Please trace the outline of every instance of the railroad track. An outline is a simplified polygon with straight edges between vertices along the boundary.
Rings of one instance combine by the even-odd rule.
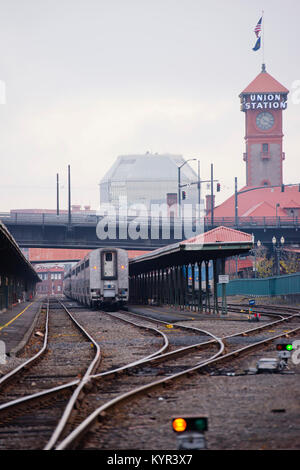
[[[130,380],[125,381],[112,371],[108,374],[99,374],[92,377],[90,387],[92,393],[85,398],[85,412],[91,413],[57,445],[56,449],[60,450],[68,448],[86,449],[101,448],[103,433],[103,423],[106,434],[109,432],[109,419],[105,419],[108,412],[115,413],[114,407],[126,403],[127,400],[135,398],[140,395],[145,395],[149,390],[163,386],[187,375],[197,372],[207,370],[208,367],[215,367],[251,351],[263,347],[277,338],[288,333],[283,330],[283,324],[295,318],[280,318],[274,322],[270,322],[266,325],[261,325],[221,339],[216,337],[212,340],[197,345],[189,346],[157,356],[151,359],[138,364],[133,368],[123,368],[123,373],[127,370]],[[254,341],[249,345],[238,348],[229,345],[228,340],[233,338],[237,339],[239,335],[252,335],[270,327],[277,328],[277,334],[272,330],[268,337]],[[199,349],[216,342],[219,344],[219,350],[208,357],[203,356],[199,359]],[[296,317],[296,327],[289,328],[289,334],[294,334],[300,330],[298,319]],[[183,362],[178,363],[178,357],[183,358]],[[105,375],[109,380],[105,383],[103,379]],[[192,351],[197,353],[191,358]],[[111,380],[113,375],[115,376],[113,381]]]
[[[126,365],[94,375],[90,370],[83,381],[78,379],[65,385],[61,386],[60,393],[72,394],[73,398],[72,404],[65,408],[66,400],[62,400],[64,411],[51,437],[44,448],[52,449],[101,447],[101,440],[94,444],[89,442],[82,444],[81,439],[83,435],[90,436],[89,430],[104,414],[114,406],[140,394],[146,393],[150,389],[162,386],[166,383],[210,366],[215,367],[218,361],[230,360],[245,351],[253,350],[256,346],[265,344],[286,333],[282,328],[284,323],[296,319],[279,316],[279,320],[251,328],[237,334],[231,335],[220,339],[208,332],[192,327],[180,327],[181,330],[188,329],[201,336],[202,340],[199,344],[193,340],[194,344],[178,348],[171,347],[171,351],[165,352],[169,346],[168,339],[160,349],[150,355]],[[229,340],[237,339],[239,335],[250,335],[267,328],[274,327],[279,328],[276,335],[271,335],[262,342],[258,341],[244,348],[228,352]],[[161,323],[168,333],[163,332],[162,336],[177,336],[178,325],[172,325],[173,328],[166,329],[166,322],[159,322],[153,319],[137,319],[140,315],[120,312],[108,315],[118,316],[119,320],[130,321],[136,326],[149,329],[149,323]],[[44,403],[50,397],[51,391],[44,391],[43,397]],[[219,348],[211,352],[212,347],[216,348],[216,344]],[[206,335],[206,341],[203,341],[203,335]],[[32,400],[29,396],[28,403]],[[96,432],[93,436],[98,436]],[[78,392],[74,394],[74,390]]]
[[[4,424],[0,430],[0,435],[11,434],[19,434],[24,439],[27,432],[27,427],[31,428],[30,434],[32,438],[28,445],[23,442],[17,442],[16,446],[23,449],[27,445],[42,448],[41,441],[35,439],[34,433],[38,432],[43,439],[52,432],[52,436],[49,442],[49,447],[52,447],[51,441],[55,442],[66,425],[72,413],[81,400],[82,390],[89,377],[95,370],[100,358],[98,344],[76,320],[62,302],[48,302],[41,310],[41,315],[45,314],[45,325],[43,329],[44,339],[42,347],[37,354],[1,378],[2,396],[0,400],[0,423]],[[73,346],[76,345],[80,352],[80,359],[84,357],[82,346],[86,345],[84,340],[79,338],[81,333],[87,340],[87,352],[93,356],[91,345],[97,350],[96,355],[97,360],[92,362],[87,368],[79,369],[75,367]],[[131,322],[136,327],[145,329],[163,338],[163,346],[147,356],[143,356],[142,361],[161,353],[170,346],[166,335],[152,326],[147,326]],[[37,409],[46,409],[51,422],[45,425],[49,420],[43,418],[43,426],[38,429],[32,430],[33,426],[29,426],[30,420],[35,421],[35,417],[30,413],[33,406]],[[72,330],[64,331],[66,315],[62,315],[62,311],[66,313],[72,321]],[[47,357],[46,371],[40,369],[41,359]],[[70,344],[70,337],[72,346],[71,357],[67,357],[66,349]],[[53,403],[59,404],[59,409],[53,417]],[[71,309],[86,310],[72,303]],[[34,387],[35,393],[29,394],[30,386]],[[53,327],[52,333],[49,338],[49,325],[51,331],[51,322]],[[132,367],[142,359],[131,362]],[[0,445],[5,446],[4,438],[2,438]],[[73,322],[81,332],[79,333],[74,327]],[[8,445],[13,446],[11,438]],[[9,428],[4,426],[9,422]],[[59,424],[55,427],[57,420]]]
[[[76,380],[48,390],[47,389],[31,395],[4,403],[0,407],[0,421],[5,422],[14,420],[17,415],[17,420],[14,421],[14,428],[10,428],[11,432],[15,431],[24,438],[24,433],[26,436],[28,426],[31,430],[34,426],[30,425],[30,420],[35,421],[32,415],[26,417],[32,406],[33,402],[38,400],[38,406],[43,406],[48,411],[47,407],[52,406],[53,395],[55,401],[59,401],[61,406],[60,413],[61,417],[50,439],[44,449],[52,449],[59,438],[61,433],[73,428],[75,424],[82,420],[82,415],[84,407],[82,404],[84,394],[91,389],[91,385],[88,379],[88,375],[85,375],[85,380]],[[145,319],[142,321],[125,320],[123,316],[122,321],[130,322],[130,324],[144,329],[151,330],[160,335],[164,338],[164,345],[153,353],[124,366],[120,367],[113,371],[107,371],[97,375],[99,376],[114,376],[122,370],[126,370],[132,369],[140,363],[148,360],[154,356],[162,356],[163,351],[169,348],[169,341],[165,333],[149,325],[149,320],[145,323]],[[40,435],[44,438],[49,429],[39,429]],[[190,330],[195,334],[195,328],[180,327],[176,330]],[[40,442],[35,442],[36,448],[41,448]],[[7,432],[7,428],[2,429],[2,436]],[[25,448],[24,441],[18,447]],[[170,336],[175,332],[167,330]],[[201,335],[206,332],[200,331]],[[197,344],[197,340],[192,342]],[[109,314],[115,317],[117,315]],[[80,408],[80,413],[77,412]],[[31,435],[34,436],[34,431]]]
[[[57,302],[49,301],[42,307],[41,314],[45,313],[44,340],[42,348],[36,355],[5,375],[0,380],[0,419],[1,447],[6,448],[4,436],[9,435],[9,446],[13,446],[13,440],[18,448],[31,447],[32,445],[40,447],[53,428],[54,424],[62,413],[70,414],[75,403],[87,378],[90,374],[94,372],[100,360],[100,348],[94,340],[79,324],[74,317]],[[33,414],[36,408],[43,410],[40,418],[36,420]],[[27,393],[30,389],[35,390],[34,394]],[[36,424],[28,425],[31,419]]]
[[[256,305],[252,306],[254,313],[255,311],[266,314],[270,314],[270,315],[279,313],[283,315],[296,314],[300,314],[300,308],[298,307],[272,305],[273,304],[267,305],[269,304],[254,304]],[[229,303],[227,304],[231,311],[236,311],[240,312],[241,309],[245,309],[244,310],[249,308],[249,304],[247,303]]]

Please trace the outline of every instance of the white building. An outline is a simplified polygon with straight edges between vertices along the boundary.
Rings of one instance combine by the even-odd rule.
[[[116,161],[100,182],[100,205],[108,203],[117,208],[119,207],[120,197],[127,198],[127,202],[128,208],[134,204],[143,204],[149,211],[152,204],[176,204],[178,191],[178,169],[186,160],[180,155],[160,154],[151,154],[147,152],[145,155],[133,155],[119,156]],[[180,170],[180,176],[181,184],[197,183],[198,175],[187,162]],[[186,198],[181,200],[181,205],[187,203],[196,205],[198,201],[198,191],[197,184],[181,188],[181,192],[185,191]],[[196,168],[197,163],[194,162]]]

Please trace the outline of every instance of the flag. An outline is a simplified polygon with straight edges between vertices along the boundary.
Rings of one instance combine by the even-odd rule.
[[[255,45],[253,49],[251,50],[256,51],[259,49],[260,49],[261,43],[261,39],[260,36],[257,40]]]
[[[261,32],[262,18],[263,17],[261,17],[258,22],[254,30],[254,31],[256,35],[256,37],[259,37],[259,33]]]

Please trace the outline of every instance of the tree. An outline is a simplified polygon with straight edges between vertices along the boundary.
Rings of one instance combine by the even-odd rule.
[[[284,274],[290,274],[295,273],[300,271],[300,254],[296,252],[285,250],[284,249],[281,255],[280,264],[281,273]]]
[[[270,277],[274,274],[274,259],[275,258],[271,257],[268,258],[267,253],[267,248],[266,248],[262,245],[260,246],[255,248],[256,268],[256,275],[261,278]]]

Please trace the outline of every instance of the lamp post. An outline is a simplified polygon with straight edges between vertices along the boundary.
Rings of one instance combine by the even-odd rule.
[[[181,176],[180,172],[182,167],[187,163],[190,161],[194,161],[198,159],[194,158],[193,158],[185,161],[184,162],[182,165],[178,166],[178,205],[179,217],[181,217]]]
[[[254,268],[255,266],[254,275],[255,279],[257,277],[256,274],[257,269],[256,268],[256,248],[254,251],[255,259],[255,261]],[[261,245],[261,241],[259,239],[257,242],[257,248],[259,249]]]
[[[279,246],[279,241],[277,242],[277,240],[275,236],[273,236],[272,239],[273,247],[275,253],[276,251],[276,272],[280,277],[280,252],[285,241],[284,237],[282,236],[280,239],[280,244]],[[277,243],[277,245],[275,244]]]

